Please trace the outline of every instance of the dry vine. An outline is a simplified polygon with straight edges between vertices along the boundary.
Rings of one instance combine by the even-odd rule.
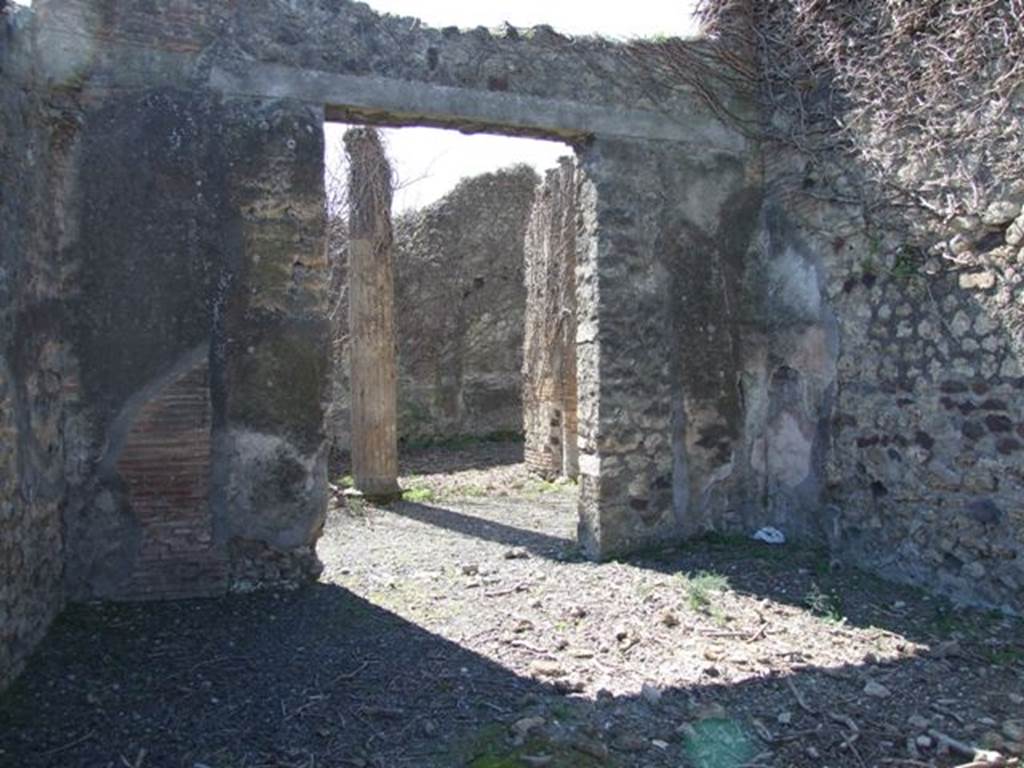
[[[676,41],[631,43],[628,51],[635,60],[701,93],[716,110],[759,139],[794,147],[812,159],[835,158],[838,151],[854,158],[860,173],[857,198],[869,214],[889,225],[910,220],[927,221],[926,228],[965,213],[977,213],[1024,181],[1024,0],[854,0],[848,3],[819,0],[701,0],[698,13],[711,44]],[[716,89],[719,84],[757,98],[761,119],[755,122],[739,120]]]

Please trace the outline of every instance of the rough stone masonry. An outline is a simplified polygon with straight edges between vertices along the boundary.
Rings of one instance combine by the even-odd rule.
[[[0,71],[0,223],[0,462],[0,683],[9,680],[65,599],[173,597],[211,594],[309,578],[318,571],[314,547],[327,509],[325,403],[328,398],[330,277],[325,234],[322,125],[325,119],[446,126],[561,139],[577,150],[576,307],[580,542],[589,557],[604,558],[713,531],[746,535],[766,523],[892,574],[1008,610],[1024,611],[1024,403],[1018,266],[983,262],[928,282],[907,279],[887,259],[893,246],[863,233],[856,211],[827,199],[797,205],[773,184],[779,173],[812,168],[798,156],[768,156],[736,125],[758,118],[753,105],[719,78],[688,87],[664,68],[640,66],[624,45],[562,37],[549,29],[437,30],[348,2],[149,3],[142,0],[38,0],[32,9],[4,10]],[[974,254],[997,242],[1019,251],[1023,195],[1009,195],[963,234]],[[716,89],[718,110],[702,97]]]
[[[396,323],[398,351],[398,437],[406,445],[468,437],[489,437],[518,434],[523,430],[521,375],[524,325],[527,300],[524,282],[524,239],[539,178],[531,167],[522,165],[464,179],[446,196],[422,209],[398,214],[394,220]],[[341,453],[351,449],[351,338],[347,318],[347,236],[343,221],[332,220],[330,244],[333,267],[335,350],[329,420],[331,444]]]
[[[579,470],[577,430],[576,305],[576,231],[578,207],[576,203],[577,182],[573,158],[561,158],[558,167],[548,172],[543,184],[538,190],[525,235],[525,279],[528,293],[525,320],[523,362],[523,421],[525,436],[525,462],[531,470],[549,479],[556,477],[576,478]]]

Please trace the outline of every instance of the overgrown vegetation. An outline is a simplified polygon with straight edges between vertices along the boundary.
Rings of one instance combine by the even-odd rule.
[[[716,595],[729,589],[728,578],[720,574],[711,573],[706,571],[699,571],[694,574],[686,573],[678,574],[689,606],[694,611],[705,613],[709,613],[713,603],[713,599]]]
[[[423,503],[435,500],[435,493],[431,488],[424,486],[414,486],[403,491],[402,496],[403,501],[418,503]]]
[[[770,179],[782,196],[809,196],[862,207],[869,226],[902,233],[909,241],[925,246],[924,237],[956,216],[979,213],[1024,180],[1024,155],[1020,144],[1024,126],[1024,0],[854,0],[840,3],[815,0],[700,0],[697,13],[710,42],[699,46],[683,40],[635,41],[628,53],[660,80],[673,80],[699,93],[716,113],[765,145],[766,164],[775,167]],[[797,149],[807,163],[787,173],[772,165],[786,154],[778,149]],[[727,93],[750,97],[759,108],[754,116],[739,109]],[[826,177],[840,175],[843,183],[837,187]]]
[[[804,603],[814,614],[835,622],[841,622],[844,618],[842,598],[835,589],[823,590],[815,580],[812,584],[804,598]]]

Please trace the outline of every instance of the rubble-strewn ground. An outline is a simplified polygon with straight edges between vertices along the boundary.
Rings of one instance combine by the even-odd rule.
[[[69,607],[14,689],[0,700],[0,766],[232,767],[279,766],[468,766],[482,768],[525,766],[954,766],[972,762],[943,743],[945,738],[998,750],[1014,765],[1024,734],[1024,623],[988,613],[968,611],[845,568],[833,569],[820,552],[737,541],[708,541],[626,562],[598,565],[581,560],[574,545],[574,488],[535,481],[520,466],[518,445],[483,444],[456,450],[431,449],[405,460],[410,499],[384,510],[353,501],[333,509],[319,552],[327,565],[321,583],[298,591],[166,604]]]

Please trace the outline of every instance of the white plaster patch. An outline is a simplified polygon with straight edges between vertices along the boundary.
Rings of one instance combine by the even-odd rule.
[[[750,460],[751,466],[757,474],[764,474],[766,470],[765,449],[765,437],[759,437],[752,443]]]
[[[595,454],[580,454],[579,459],[579,470],[580,474],[592,477],[599,477],[601,469],[601,461],[599,456]]]
[[[769,438],[767,464],[772,475],[784,485],[794,487],[804,481],[810,473],[811,467],[812,442],[804,435],[796,419],[790,414],[784,413],[772,427]]]
[[[826,332],[822,327],[813,327],[806,330],[798,339],[796,348],[789,360],[789,365],[801,372],[818,376],[828,382],[834,381],[836,374],[836,364],[834,356],[830,354]]]
[[[793,248],[787,248],[771,266],[773,272],[771,290],[776,294],[775,299],[779,304],[806,317],[816,317],[820,314],[821,298],[816,271],[813,266]]]

